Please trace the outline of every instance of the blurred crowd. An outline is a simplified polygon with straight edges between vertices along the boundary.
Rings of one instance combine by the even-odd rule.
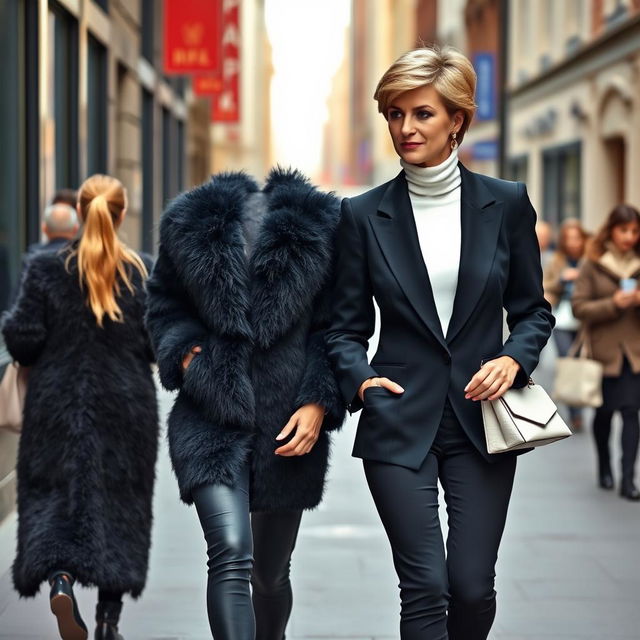
[[[562,358],[573,357],[584,358],[580,362],[597,362],[601,371],[601,393],[579,399],[566,407],[574,433],[583,430],[583,408],[589,406],[595,409],[591,426],[597,455],[597,482],[602,489],[611,490],[615,485],[610,449],[610,437],[614,413],[619,412],[622,420],[620,475],[620,496],[633,501],[640,500],[640,494],[634,483],[634,471],[640,431],[638,417],[640,406],[640,291],[637,286],[640,275],[640,213],[632,206],[620,204],[611,211],[600,228],[593,235],[584,229],[578,219],[565,219],[559,229],[553,229],[546,221],[539,221],[536,228],[541,251],[545,296],[552,306],[556,322],[553,336],[560,364]]]

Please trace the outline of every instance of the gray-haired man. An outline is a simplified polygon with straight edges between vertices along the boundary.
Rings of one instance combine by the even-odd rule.
[[[57,202],[47,206],[44,212],[42,230],[48,241],[42,243],[35,243],[29,246],[22,259],[20,282],[29,260],[32,256],[43,251],[59,251],[71,240],[75,237],[79,229],[79,222],[77,213],[74,207],[69,204],[61,202]],[[12,293],[10,303],[16,300],[20,286],[15,286]]]

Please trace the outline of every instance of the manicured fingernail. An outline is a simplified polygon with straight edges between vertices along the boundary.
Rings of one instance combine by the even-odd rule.
[[[285,437],[282,433],[275,437],[277,438],[274,439],[278,440],[282,440]]]
[[[465,394],[465,399],[469,399],[471,398],[470,394]]]
[[[398,385],[398,389],[402,392],[406,391],[404,389],[404,388]]]

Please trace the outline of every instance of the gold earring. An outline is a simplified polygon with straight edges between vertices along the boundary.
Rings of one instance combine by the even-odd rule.
[[[451,137],[452,135],[452,139],[450,145],[451,149],[453,150],[457,149],[459,145],[457,139],[457,134],[456,132],[452,132]]]

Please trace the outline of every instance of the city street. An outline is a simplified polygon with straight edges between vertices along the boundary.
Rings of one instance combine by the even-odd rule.
[[[495,640],[630,640],[640,638],[640,506],[596,489],[591,439],[587,434],[580,434],[569,440],[521,457],[510,514],[498,566],[498,615],[491,638]],[[349,456],[356,421],[352,417],[335,439],[331,474],[325,500],[319,509],[306,515],[293,561],[294,609],[288,633],[289,640],[326,639],[387,639],[398,638],[398,602],[395,576],[388,547],[363,478],[360,462]],[[206,564],[204,544],[194,512],[180,503],[163,442],[159,465],[155,505],[155,526],[148,586],[140,602],[125,601],[121,630],[127,640],[203,640],[210,638],[205,609]],[[20,601],[11,587],[9,569],[14,549],[15,518],[12,514],[0,528],[0,639],[37,640],[57,638],[44,587],[37,600]],[[96,591],[77,589],[79,604],[87,624],[92,620]],[[539,368],[538,379],[548,379],[548,362]],[[171,396],[162,394],[163,411],[170,406]]]

